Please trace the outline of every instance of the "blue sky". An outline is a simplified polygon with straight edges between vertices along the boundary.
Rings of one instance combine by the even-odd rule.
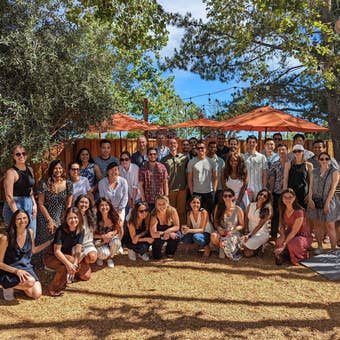
[[[182,99],[196,96],[207,93],[211,93],[222,90],[227,89],[236,85],[235,83],[222,83],[219,81],[206,81],[201,79],[199,75],[187,71],[179,70],[175,70],[171,73],[165,73],[165,77],[170,74],[175,76],[174,84],[177,93]],[[173,12],[177,12],[184,14],[187,12],[192,12],[193,17],[205,19],[205,6],[201,0],[158,0],[165,10]],[[212,94],[210,97],[211,99],[209,103],[209,96],[204,96],[197,98],[193,98],[192,101],[202,108],[204,107],[206,116],[208,117],[220,108],[216,104],[215,100],[224,101],[229,98],[233,89],[230,89],[217,94]],[[170,33],[168,45],[163,49],[162,54],[164,56],[172,55],[174,48],[179,46],[183,34],[183,30],[169,26],[168,29]],[[190,101],[188,98],[186,101]]]

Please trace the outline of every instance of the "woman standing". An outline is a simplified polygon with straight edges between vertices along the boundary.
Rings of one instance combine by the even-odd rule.
[[[211,241],[219,250],[219,257],[222,258],[228,257],[229,259],[236,260],[240,260],[240,244],[241,246],[240,232],[243,228],[244,224],[244,214],[241,208],[234,203],[235,195],[234,191],[230,189],[224,189],[214,213],[214,224],[216,231],[211,234]]]
[[[210,255],[210,249],[209,245],[210,241],[210,233],[214,230],[209,220],[208,212],[203,208],[201,206],[201,198],[198,196],[192,196],[188,203],[189,209],[187,216],[187,225],[182,227],[182,231],[184,235],[182,241],[186,244],[191,244],[196,243],[200,247],[204,248],[204,256],[207,257]]]
[[[266,189],[263,189],[257,194],[256,201],[250,204],[247,208],[245,215],[245,236],[242,238],[244,243],[244,257],[250,257],[254,255],[256,250],[260,247],[268,242],[270,236],[269,232],[269,228],[270,220],[272,215],[271,196],[270,192]]]
[[[79,195],[75,202],[75,205],[79,210],[82,215],[83,219],[84,239],[83,239],[81,255],[80,256],[80,261],[83,265],[82,266],[83,274],[86,273],[86,277],[90,278],[91,272],[90,264],[96,262],[97,258],[97,250],[94,245],[93,234],[95,226],[95,221],[94,214],[92,210],[91,201],[89,196],[85,195]]]
[[[95,194],[97,191],[98,183],[102,178],[102,174],[98,165],[96,164],[91,156],[90,152],[88,148],[81,148],[78,153],[76,159],[76,164],[77,162],[80,166],[80,176],[86,177],[90,183],[91,189],[92,194],[96,195]]]
[[[315,229],[317,242],[318,242],[318,249],[314,252],[320,255],[323,251],[322,242],[326,231],[329,236],[332,250],[336,250],[336,237],[335,222],[340,220],[340,203],[335,193],[339,180],[339,171],[334,168],[330,163],[330,155],[326,152],[321,152],[318,157],[320,167],[313,170],[312,175],[311,187],[309,199],[309,206],[307,213],[308,218],[314,221],[313,225]]]
[[[150,217],[149,215],[147,203],[141,202],[142,203],[137,203],[131,212],[128,224],[128,231],[126,239],[126,246],[128,249],[128,256],[131,261],[136,261],[136,255],[145,261],[149,260],[147,253],[150,246],[154,241],[149,232],[149,223]]]
[[[12,215],[16,210],[21,209],[27,211],[30,217],[30,228],[34,231],[34,238],[36,234],[36,228],[37,206],[34,196],[33,189],[35,182],[32,168],[31,168],[26,165],[27,155],[25,148],[20,145],[16,145],[13,149],[12,157],[14,162],[13,167],[7,170],[4,181],[5,198],[6,200],[3,209],[3,216],[6,225],[9,225]]]
[[[224,171],[223,178],[222,182],[224,186],[224,189],[228,188],[233,190],[235,194],[236,200],[236,205],[240,206],[244,212],[247,207],[250,201],[246,191],[248,184],[247,168],[246,167],[243,158],[239,154],[235,153],[231,153],[227,159]]]
[[[306,217],[304,209],[299,205],[296,194],[292,189],[288,188],[282,192],[279,203],[280,215],[279,233],[280,235],[276,242],[276,248],[274,252],[277,265],[282,264],[288,254],[293,265],[298,265],[299,262],[307,258],[308,254],[307,249],[311,246],[312,241],[306,221]]]
[[[42,295],[41,285],[31,263],[31,258],[32,254],[39,252],[51,244],[50,240],[39,246],[35,247],[33,231],[28,228],[30,222],[28,213],[25,210],[19,209],[12,215],[7,235],[0,237],[0,283],[3,287],[4,299],[10,301],[14,299],[14,288],[24,291],[26,295],[35,299],[37,299]]]
[[[294,156],[291,162],[290,161],[286,162],[284,170],[284,174],[283,189],[289,188],[293,189],[296,195],[297,199],[299,205],[305,209],[307,208],[307,206],[310,188],[310,181],[311,183],[313,165],[304,159],[304,148],[301,144],[296,144],[293,148],[293,152]]]
[[[150,231],[151,235],[154,240],[152,247],[152,254],[154,259],[160,259],[162,256],[162,248],[164,243],[167,243],[165,251],[167,257],[172,258],[176,252],[180,239],[179,224],[180,226],[177,210],[169,205],[169,201],[167,196],[163,195],[156,196],[155,204],[155,208],[151,214],[150,227]]]
[[[50,163],[48,170],[48,175],[47,180],[42,181],[38,190],[38,203],[39,205],[37,243],[41,243],[50,238],[55,232],[57,227],[61,225],[61,219],[65,209],[72,206],[73,192],[72,182],[66,179],[65,172],[63,168],[61,160],[55,160]]]
[[[120,176],[119,175],[119,164],[115,162],[111,162],[107,167],[107,177],[105,177],[100,181],[98,185],[99,193],[100,197],[104,197],[111,202],[112,206],[116,210],[122,221],[126,220],[125,219],[125,208],[128,202],[128,185],[126,179]]]
[[[72,280],[77,275],[80,279],[85,281],[89,279],[88,273],[81,268],[80,257],[84,235],[82,216],[78,208],[74,207],[66,209],[65,218],[61,226],[57,229],[51,249],[45,254],[44,259],[46,266],[56,271],[55,275],[48,289],[50,295],[56,297],[62,295],[61,290],[65,288],[67,282]]]
[[[97,261],[97,265],[102,266],[103,264],[103,260],[107,260],[107,264],[109,268],[113,268],[114,264],[113,259],[114,255],[123,253],[121,242],[124,234],[123,227],[123,222],[109,200],[105,198],[100,198],[97,204],[97,224],[96,228],[94,232],[95,243],[97,248],[98,257]]]

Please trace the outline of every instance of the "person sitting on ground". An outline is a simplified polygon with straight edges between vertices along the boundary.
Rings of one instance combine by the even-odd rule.
[[[247,208],[245,215],[245,234],[242,238],[244,243],[244,256],[249,257],[254,256],[257,249],[268,242],[270,236],[269,233],[269,228],[270,220],[272,215],[271,196],[270,192],[266,189],[262,189],[257,195],[255,202],[251,203]]]
[[[164,243],[167,243],[165,251],[167,257],[172,259],[177,249],[178,245],[180,241],[181,234],[179,231],[179,218],[176,209],[170,206],[169,203],[168,197],[164,195],[160,195],[156,197],[155,204],[155,208],[151,214],[150,227],[150,231],[151,235],[154,240],[152,247],[152,254],[154,259],[161,259],[162,255],[162,248]]]
[[[214,230],[209,219],[208,213],[205,209],[201,207],[201,200],[200,196],[192,196],[188,203],[187,222],[187,226],[182,226],[182,231],[184,235],[182,241],[187,245],[196,243],[200,248],[204,247],[204,256],[206,257],[210,255],[210,249],[209,245],[210,241],[210,233]]]
[[[94,231],[95,244],[97,248],[98,257],[97,261],[97,265],[102,266],[103,264],[103,260],[107,260],[107,264],[110,269],[114,267],[113,257],[117,254],[122,254],[123,252],[121,242],[124,233],[123,228],[123,222],[109,200],[105,198],[100,198],[97,204],[97,225]]]
[[[222,194],[214,212],[214,224],[216,231],[211,234],[211,238],[212,244],[216,246],[219,250],[219,257],[223,258],[227,257],[232,260],[240,260],[240,248],[241,244],[240,233],[244,226],[244,214],[241,208],[234,203],[235,197],[234,191],[230,189],[225,189]]]
[[[75,205],[80,211],[82,215],[83,219],[84,239],[83,239],[81,255],[80,256],[80,261],[83,265],[81,266],[83,274],[87,273],[84,277],[90,278],[91,274],[91,269],[90,264],[96,262],[97,258],[97,250],[94,244],[93,237],[93,233],[95,226],[95,219],[94,214],[92,208],[90,197],[86,195],[79,195],[75,201]]]
[[[14,289],[23,290],[27,296],[37,299],[41,296],[42,292],[41,285],[38,277],[34,271],[31,261],[32,254],[39,252],[49,246],[52,241],[48,241],[36,247],[34,240],[34,234],[32,229],[28,229],[30,222],[29,214],[25,210],[19,209],[14,212],[11,218],[9,226],[6,234],[0,237],[0,284],[3,288],[4,299],[10,301],[14,299]]]
[[[147,253],[149,249],[150,245],[154,241],[149,232],[149,222],[150,218],[148,210],[147,202],[138,202],[135,206],[131,211],[130,217],[128,223],[128,232],[125,239],[125,243],[128,250],[128,256],[131,261],[136,261],[136,253],[139,258],[145,261],[149,260]]]
[[[62,294],[62,290],[66,287],[66,283],[72,281],[76,276],[80,279],[86,281],[89,279],[88,274],[84,271],[80,262],[80,257],[84,235],[83,224],[83,218],[78,208],[74,207],[70,207],[66,211],[64,220],[61,226],[57,229],[52,246],[49,251],[45,254],[44,259],[45,264],[47,267],[55,270],[55,275],[48,288],[49,294],[53,297],[57,297]]]
[[[279,233],[280,235],[276,242],[276,248],[274,251],[276,264],[279,265],[283,263],[289,256],[290,260],[293,265],[299,265],[299,262],[307,258],[308,256],[308,249],[312,243],[312,239],[307,224],[305,210],[299,205],[295,191],[289,188],[282,191],[279,203],[280,214]]]

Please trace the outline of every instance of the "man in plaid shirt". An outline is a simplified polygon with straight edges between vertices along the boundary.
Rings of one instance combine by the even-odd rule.
[[[155,199],[157,195],[164,195],[168,196],[169,192],[168,185],[168,174],[165,166],[157,161],[157,149],[153,147],[148,149],[148,160],[141,167],[139,173],[139,187],[142,199],[144,201],[148,203],[150,211],[154,209],[155,205]]]

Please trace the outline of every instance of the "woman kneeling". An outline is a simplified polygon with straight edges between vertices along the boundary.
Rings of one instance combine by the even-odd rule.
[[[276,244],[276,248],[274,252],[277,265],[282,264],[285,258],[288,254],[293,265],[298,265],[300,261],[305,260],[308,256],[308,252],[307,250],[310,246],[312,242],[312,238],[309,232],[306,220],[306,215],[304,210],[298,203],[295,191],[289,188],[282,192],[279,203],[280,215],[280,221],[279,230],[280,236],[277,240]]]
[[[50,295],[55,297],[61,295],[61,290],[65,288],[67,282],[72,282],[76,274],[80,280],[88,280],[87,276],[83,275],[82,264],[80,264],[80,257],[84,235],[83,224],[83,219],[79,209],[75,207],[71,207],[66,210],[64,222],[62,224],[57,230],[54,239],[52,247],[45,255],[44,260],[46,266],[56,271],[55,275],[48,288]]]
[[[257,195],[255,202],[249,204],[246,211],[245,218],[245,227],[246,233],[243,238],[244,246],[244,257],[250,257],[254,255],[255,251],[268,242],[269,238],[269,225],[272,213],[271,200],[271,196],[270,192],[266,189],[262,189]]]

